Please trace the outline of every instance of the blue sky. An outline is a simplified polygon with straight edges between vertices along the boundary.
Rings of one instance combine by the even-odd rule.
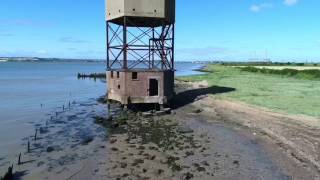
[[[320,61],[320,21],[319,0],[197,0],[177,0],[176,41],[176,59],[181,60],[244,60],[267,57],[279,61]],[[29,56],[75,58],[105,58],[105,39],[104,0],[56,0],[52,1],[38,0],[1,0],[0,9],[0,56]]]

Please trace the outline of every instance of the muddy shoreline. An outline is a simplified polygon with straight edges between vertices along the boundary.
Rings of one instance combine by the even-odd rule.
[[[303,161],[305,162],[297,161],[297,156],[293,157],[293,151],[284,150],[279,142],[269,138],[266,132],[260,130],[246,125],[235,116],[218,112],[214,107],[204,104],[203,102],[211,101],[211,97],[212,91],[219,92],[225,92],[232,91],[232,89],[224,89],[213,87],[208,87],[206,82],[195,83],[177,82],[177,98],[174,105],[171,114],[150,116],[146,117],[141,114],[132,112],[126,112],[126,115],[120,117],[120,122],[111,128],[118,129],[111,133],[110,140],[107,145],[108,149],[108,162],[106,171],[108,179],[319,179],[319,171],[311,162]],[[235,114],[242,118],[242,114]],[[118,120],[115,117],[113,122]],[[109,129],[111,125],[107,125]]]
[[[275,126],[260,123],[257,119],[261,118],[267,121],[279,115],[274,114],[257,117],[250,113],[252,109],[247,110],[247,105],[240,106],[238,102],[234,104],[214,99],[214,93],[229,92],[233,89],[223,89],[216,87],[209,87],[206,82],[193,83],[185,82],[176,82],[177,96],[172,107],[171,111],[154,112],[124,111],[116,104],[111,104],[110,108],[100,100],[92,99],[87,102],[73,104],[69,111],[60,112],[51,119],[47,125],[35,125],[41,127],[47,127],[39,135],[37,141],[31,140],[31,153],[23,152],[21,165],[14,164],[15,177],[23,179],[143,179],[285,179],[319,179],[319,169],[305,157],[295,151],[300,149],[293,146],[289,146],[280,139],[270,135],[268,129],[263,129],[262,125],[271,128],[277,128],[275,121],[271,121]],[[309,159],[317,161],[317,150],[314,154],[310,154]],[[267,113],[254,107],[255,113],[260,114]],[[27,146],[26,141],[35,137],[31,136],[25,138],[24,145]],[[9,160],[5,158],[0,158],[0,164]],[[312,126],[314,134],[318,126]],[[279,130],[285,130],[293,127],[284,127]],[[8,162],[0,168],[9,166]]]
[[[13,175],[14,179],[69,179],[76,178],[78,174],[81,174],[85,171],[93,171],[94,173],[90,173],[90,177],[100,177],[101,172],[97,170],[99,163],[106,163],[105,146],[107,139],[107,133],[104,128],[94,123],[96,115],[103,116],[107,116],[107,106],[97,102],[95,98],[82,102],[75,102],[65,106],[58,111],[50,113],[47,119],[41,122],[34,124],[37,133],[31,135],[27,137],[22,138],[21,143],[22,149],[20,150],[21,154],[19,159],[19,154],[2,158],[0,161],[1,175],[3,176],[9,166],[13,165]]]

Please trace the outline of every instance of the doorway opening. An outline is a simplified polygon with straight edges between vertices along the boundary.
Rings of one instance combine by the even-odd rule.
[[[159,95],[158,86],[158,80],[156,79],[149,79],[149,96],[157,96]]]

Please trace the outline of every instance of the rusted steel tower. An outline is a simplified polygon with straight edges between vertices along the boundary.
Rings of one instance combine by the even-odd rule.
[[[175,4],[175,0],[106,0],[107,52],[107,71],[108,93],[108,99],[118,101],[124,105],[140,103],[151,103],[166,104],[169,99],[174,95],[174,44]]]

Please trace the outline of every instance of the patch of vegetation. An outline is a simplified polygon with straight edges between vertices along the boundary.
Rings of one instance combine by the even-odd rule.
[[[180,159],[178,157],[170,156],[167,158],[167,163],[169,167],[170,167],[173,172],[179,171],[183,170],[182,169],[181,165],[176,162],[177,161]]]
[[[159,116],[145,117],[141,113],[137,113],[130,111],[120,111],[117,115],[112,118],[108,118],[96,117],[95,122],[107,128],[109,133],[114,135],[125,134],[127,138],[125,141],[130,144],[130,147],[140,150],[139,155],[143,155],[149,160],[155,160],[156,156],[152,156],[148,154],[144,154],[146,149],[152,150],[163,153],[167,154],[167,159],[162,162],[162,163],[167,165],[173,172],[177,172],[183,169],[179,161],[179,157],[172,156],[172,152],[176,150],[180,151],[187,150],[191,148],[200,148],[201,145],[197,146],[195,141],[191,135],[189,136],[187,132],[183,133],[184,132],[179,131],[179,126],[176,121]],[[137,166],[144,163],[144,159],[135,159],[131,166]],[[120,150],[114,147],[110,149],[113,151],[118,151]],[[113,144],[117,141],[111,138],[110,142]],[[123,164],[120,168],[125,168],[128,164]],[[158,173],[160,174],[164,171],[160,169]],[[194,155],[193,151],[190,156]]]
[[[316,80],[320,80],[320,70],[315,69],[303,70],[290,69],[288,68],[280,70],[274,69],[262,68],[258,68],[250,66],[246,67],[238,67],[243,71],[252,72],[256,73],[269,74],[273,74],[285,76],[298,78],[303,79]]]
[[[320,105],[320,81],[308,80],[311,78],[295,78],[287,76],[282,76],[274,74],[252,73],[253,72],[244,71],[239,68],[219,65],[210,65],[205,68],[209,73],[198,75],[177,78],[180,80],[187,81],[201,81],[205,80],[208,81],[209,86],[215,86],[233,88],[237,90],[226,93],[214,94],[218,98],[222,98],[233,99],[251,104],[269,108],[274,110],[285,111],[294,114],[301,114],[320,117],[320,113],[319,109]]]
[[[102,117],[95,117],[95,123],[101,125],[107,129],[109,133],[114,134],[122,134],[127,133],[129,141],[139,139],[139,143],[142,144],[154,143],[162,152],[175,149],[175,148],[179,149],[184,147],[184,138],[189,144],[194,144],[192,137],[187,136],[183,134],[178,132],[178,124],[169,119],[150,117],[149,118],[143,117],[137,113],[125,111],[120,111],[117,116],[113,117],[106,118]]]
[[[166,119],[159,119],[155,120],[151,118],[148,121],[139,119],[135,121],[131,121],[127,126],[127,131],[129,138],[130,139],[134,139],[138,137],[141,139],[141,144],[146,144],[151,143],[149,142],[156,144],[163,151],[171,150],[175,148],[179,148],[182,144],[179,138],[181,138],[177,131],[177,125],[173,123],[170,123],[170,120]]]
[[[230,66],[319,66],[320,64],[316,63],[304,63],[286,62],[271,62],[268,61],[264,62],[224,62],[219,65]]]
[[[107,117],[98,117],[100,116],[95,117],[95,123],[100,125],[104,127],[108,130],[108,133],[125,133],[126,131],[123,126],[123,125],[127,124],[127,121],[129,117],[128,113],[124,111],[120,113],[119,114],[117,117],[111,117],[113,116]]]

